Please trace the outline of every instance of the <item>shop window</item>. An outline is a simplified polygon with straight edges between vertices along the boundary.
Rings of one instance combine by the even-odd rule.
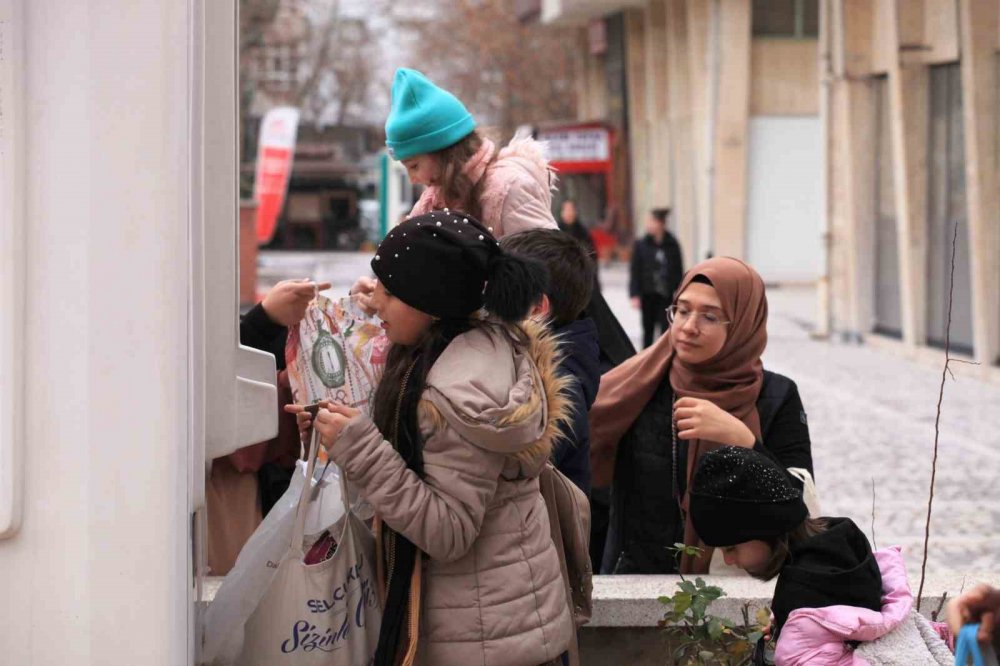
[[[753,0],[752,16],[753,36],[758,37],[812,38],[819,36],[819,0]]]

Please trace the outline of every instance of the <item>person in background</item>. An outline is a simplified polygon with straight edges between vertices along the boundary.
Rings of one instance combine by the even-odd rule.
[[[635,242],[631,258],[629,291],[633,308],[641,310],[643,331],[643,347],[649,347],[655,339],[667,329],[666,309],[670,304],[684,272],[682,255],[678,240],[666,229],[670,208],[651,210],[646,222],[646,235]]]
[[[560,215],[557,223],[560,230],[567,233],[583,244],[596,267],[597,254],[595,245],[586,225],[580,221],[576,204],[574,200],[567,199],[562,202],[560,210]]]
[[[727,444],[752,448],[776,460],[782,468],[799,470],[812,483],[811,445],[807,420],[795,382],[765,369],[761,357],[766,349],[768,311],[764,282],[753,268],[736,259],[719,257],[695,266],[686,274],[671,308],[672,324],[654,345],[602,376],[598,397],[590,411],[592,481],[597,488],[612,485],[611,523],[601,573],[634,574],[708,573],[712,550],[704,549],[701,557],[676,560],[670,549],[678,542],[699,547],[698,536],[683,508],[697,460],[706,452]]]
[[[944,625],[934,626],[915,611],[904,562],[898,546],[873,552],[865,535],[850,518],[810,518],[800,490],[781,466],[760,452],[743,447],[727,446],[707,452],[700,460],[690,488],[690,517],[704,544],[722,550],[726,563],[744,570],[760,580],[776,579],[771,605],[773,620],[770,629],[776,640],[775,663],[779,666],[844,666],[848,664],[952,664],[954,659],[940,633]]]
[[[594,266],[583,245],[566,234],[555,230],[532,230],[505,237],[500,246],[513,255],[536,260],[547,268],[549,277],[547,290],[533,308],[529,316],[544,321],[559,342],[560,358],[556,374],[571,380],[566,392],[571,408],[571,419],[563,430],[563,436],[555,444],[552,459],[554,465],[589,497],[590,491],[589,431],[588,410],[596,398],[600,381],[599,353],[597,329],[593,320],[581,316],[590,299],[593,282]]]

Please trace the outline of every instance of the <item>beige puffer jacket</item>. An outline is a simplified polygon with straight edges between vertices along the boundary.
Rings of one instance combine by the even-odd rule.
[[[425,554],[417,663],[434,665],[535,666],[557,658],[567,647],[572,633],[572,621],[538,478],[568,409],[556,371],[556,343],[541,328],[531,326],[527,348],[520,348],[504,333],[490,329],[471,330],[452,341],[430,371],[419,411],[419,423],[424,439],[424,479],[417,478],[365,415],[349,421],[333,448],[332,456],[388,525],[411,540]]]

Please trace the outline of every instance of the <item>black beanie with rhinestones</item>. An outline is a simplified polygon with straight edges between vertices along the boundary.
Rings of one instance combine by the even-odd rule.
[[[466,318],[483,307],[500,319],[510,322],[522,321],[547,288],[547,270],[539,262],[504,252],[491,232],[472,216],[456,211],[444,210],[410,218],[391,230],[379,246],[371,263],[372,269],[387,291],[412,307],[430,315],[444,319]]]
[[[767,540],[791,532],[807,518],[808,512],[800,490],[794,486],[786,472],[768,457],[751,449],[740,447],[727,446],[706,453],[701,457],[691,485],[689,507],[692,523],[697,534],[706,545],[714,547],[731,546],[754,540]]]

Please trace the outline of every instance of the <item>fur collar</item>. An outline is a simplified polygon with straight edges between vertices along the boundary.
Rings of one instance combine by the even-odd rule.
[[[527,469],[539,468],[550,457],[555,443],[570,419],[571,404],[566,394],[572,379],[557,372],[561,356],[557,338],[543,325],[528,321],[521,324],[526,336],[526,344],[516,343],[509,334],[499,329],[491,333],[481,329],[459,336],[438,360],[428,377],[427,387],[419,406],[420,418],[434,429],[452,427],[468,440],[482,447],[511,455]],[[515,381],[488,395],[489,391],[477,389],[478,377],[490,372],[493,377],[504,374],[500,367],[503,362],[516,369]]]

